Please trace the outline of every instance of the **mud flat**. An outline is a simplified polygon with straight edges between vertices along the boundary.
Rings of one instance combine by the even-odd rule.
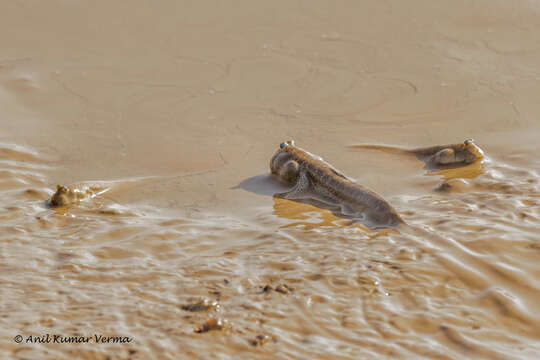
[[[540,217],[540,103],[540,49],[538,42],[540,9],[534,2],[478,1],[442,4],[419,1],[362,2],[290,1],[228,3],[208,1],[115,2],[1,2],[0,108],[0,292],[0,359],[86,359],[207,358],[217,353],[223,358],[279,359],[440,358],[529,359],[540,354],[539,239]],[[278,145],[292,138],[388,201],[406,222],[446,240],[436,242],[391,230],[369,230],[322,208],[271,196],[288,189],[268,175],[268,162]],[[486,161],[457,168],[427,170],[417,158],[376,151],[347,151],[348,144],[377,144],[409,149],[434,145],[458,143],[472,137],[486,153]],[[65,207],[46,207],[58,184],[108,190]],[[29,343],[25,339],[48,335],[109,339],[104,343]]]

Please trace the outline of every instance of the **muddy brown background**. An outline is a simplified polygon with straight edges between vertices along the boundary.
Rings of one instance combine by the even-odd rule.
[[[20,1],[0,3],[0,192],[0,353],[3,358],[39,359],[254,358],[438,358],[535,358],[540,353],[539,239],[540,37],[540,9],[537,1],[196,1]],[[439,237],[419,237],[349,225],[322,208],[271,198],[280,185],[268,177],[268,161],[280,142],[290,139],[324,158],[357,181],[385,196],[407,222]],[[437,173],[426,171],[416,159],[378,152],[347,152],[345,145],[364,143],[413,147],[458,142],[472,136],[490,157],[485,163],[460,170]],[[15,344],[15,334],[124,335],[135,338],[129,345]],[[98,186],[109,191],[72,208],[54,211],[43,204],[58,184]],[[186,312],[181,306],[202,299],[219,302],[219,308],[201,313]],[[200,334],[193,331],[213,316],[227,321],[227,329]],[[446,194],[432,192],[442,179],[464,178],[468,183]],[[266,286],[290,290],[262,292]],[[269,341],[253,346],[257,335]]]

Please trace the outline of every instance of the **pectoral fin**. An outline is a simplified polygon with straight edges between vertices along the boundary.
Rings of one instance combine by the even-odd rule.
[[[297,181],[293,188],[289,192],[275,194],[274,197],[283,198],[291,200],[305,198],[308,191],[310,187],[310,182],[306,172],[302,170],[299,174]]]
[[[454,150],[450,148],[446,148],[446,149],[441,150],[434,155],[434,160],[436,164],[445,165],[451,164],[456,162],[456,155]]]

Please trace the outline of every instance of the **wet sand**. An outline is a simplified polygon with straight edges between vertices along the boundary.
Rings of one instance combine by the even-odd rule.
[[[310,2],[238,3],[170,1],[155,3],[55,2],[5,2],[1,4],[0,116],[0,357],[20,359],[103,359],[250,358],[255,359],[460,358],[527,359],[540,355],[540,252],[540,144],[540,82],[539,7],[534,2],[458,1],[446,5],[424,1]],[[291,138],[389,201],[407,223],[421,231],[410,233],[387,230],[371,231],[315,206],[271,197],[285,187],[269,175],[268,161],[281,142]],[[346,145],[373,144],[408,148],[460,142],[472,137],[488,156],[486,161],[458,169],[431,171],[415,158],[377,151],[348,151]],[[98,188],[107,191],[68,208],[49,209],[45,203],[58,184]],[[129,344],[27,344],[26,337],[46,334],[69,336],[126,336]],[[444,179],[453,186],[434,192]],[[20,333],[26,339],[19,345],[12,339]]]

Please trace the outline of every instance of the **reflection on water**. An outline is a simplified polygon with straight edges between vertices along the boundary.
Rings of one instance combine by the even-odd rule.
[[[447,180],[459,178],[468,179],[473,179],[484,173],[486,166],[488,166],[488,160],[484,159],[485,160],[475,162],[466,166],[462,166],[451,168],[429,171],[426,172],[426,175],[435,176],[440,176],[444,179]]]
[[[274,214],[280,217],[296,221],[282,226],[283,228],[300,226],[307,230],[319,227],[331,227],[347,225],[351,225],[351,221],[341,218],[337,216],[329,210],[322,209],[313,205],[278,198],[274,198]]]

